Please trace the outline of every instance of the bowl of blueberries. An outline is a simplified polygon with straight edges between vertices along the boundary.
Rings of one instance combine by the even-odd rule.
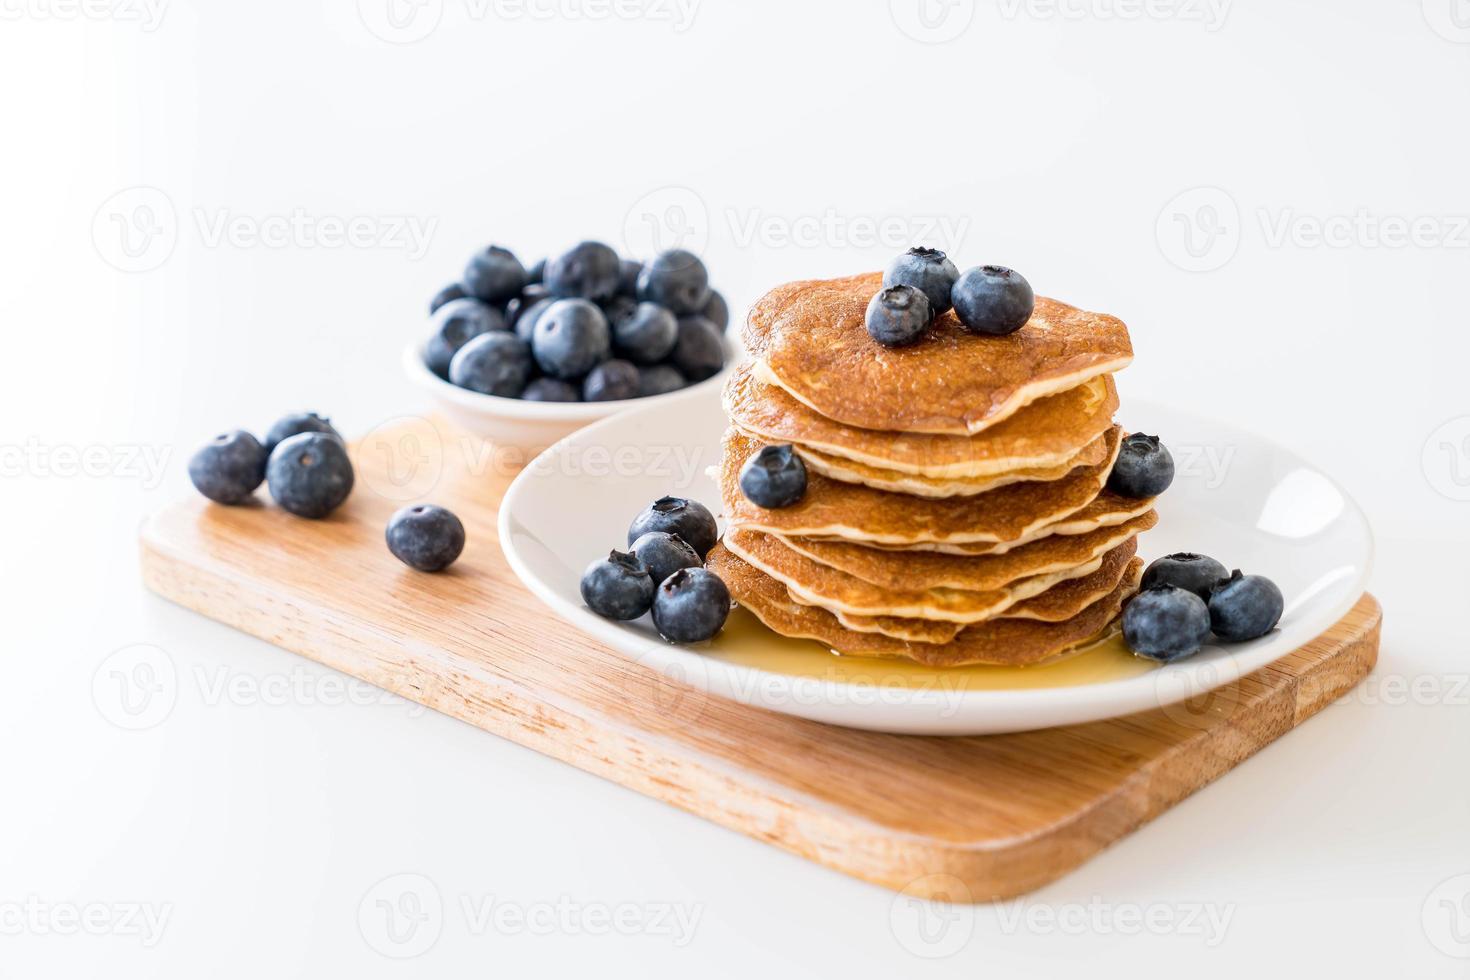
[[[404,369],[454,423],[497,444],[528,449],[542,449],[578,428],[619,411],[636,400],[676,398],[694,389],[716,384],[739,354],[726,335],[731,313],[722,294],[710,287],[707,269],[699,257],[681,248],[663,252],[647,262],[623,258],[605,243],[585,240],[563,253],[526,267],[511,250],[492,244],[471,256],[460,280],[443,288],[431,299],[428,337],[404,350]]]

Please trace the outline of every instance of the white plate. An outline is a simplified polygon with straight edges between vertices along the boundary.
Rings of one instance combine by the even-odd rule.
[[[1156,404],[1128,404],[1119,421],[1136,431],[1159,433],[1173,453],[1179,475],[1158,505],[1160,524],[1141,538],[1140,555],[1147,559],[1183,550],[1210,554],[1229,566],[1270,576],[1286,594],[1286,612],[1277,631],[1249,644],[1212,645],[1190,660],[1120,679],[1036,689],[980,690],[871,685],[805,678],[706,656],[699,648],[668,645],[657,636],[647,618],[627,625],[603,619],[586,610],[579,596],[579,575],[590,561],[626,544],[626,527],[643,506],[665,494],[693,497],[719,513],[717,488],[705,471],[719,459],[719,441],[726,424],[716,391],[705,388],[659,405],[629,411],[576,432],[548,450],[515,480],[503,501],[498,528],[509,563],[531,590],[560,616],[638,661],[700,690],[760,707],[842,726],[898,733],[968,735],[1021,731],[1098,720],[1176,704],[1255,671],[1319,635],[1347,612],[1365,590],[1373,549],[1370,527],[1360,509],[1334,481],[1293,454],[1252,434]]]

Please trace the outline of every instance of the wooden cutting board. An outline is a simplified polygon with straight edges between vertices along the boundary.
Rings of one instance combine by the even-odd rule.
[[[229,625],[489,731],[828,866],[915,896],[970,902],[1017,895],[1053,880],[1247,758],[1353,687],[1377,661],[1380,605],[1367,594],[1334,628],[1277,663],[1194,702],[1121,719],[1025,734],[968,738],[895,736],[835,728],[713,698],[631,661],[559,621],[520,584],[503,559],[496,535],[496,507],[511,477],[515,458],[484,454],[443,424],[417,420],[381,429],[357,448],[358,486],[347,505],[323,522],[298,520],[265,503],[234,509],[188,499],[152,517],[141,530],[143,581],[157,594]],[[382,536],[389,515],[409,500],[431,500],[456,510],[468,528],[469,547],[453,569],[436,577],[413,573],[388,554]]]

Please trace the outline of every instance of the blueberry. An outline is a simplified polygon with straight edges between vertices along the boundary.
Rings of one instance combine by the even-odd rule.
[[[1224,641],[1237,642],[1255,639],[1271,631],[1278,623],[1284,610],[1284,597],[1278,586],[1268,578],[1258,575],[1243,575],[1237,570],[1215,585],[1208,598],[1208,609],[1211,626],[1218,637]]]
[[[633,554],[612,550],[607,558],[592,562],[583,573],[580,584],[581,598],[592,611],[603,617],[618,620],[634,620],[650,610],[654,597],[654,583],[646,566]]]
[[[580,393],[577,387],[568,382],[558,379],[546,377],[541,377],[529,382],[521,396],[523,400],[546,402],[577,402],[581,400]]]
[[[727,302],[721,293],[712,289],[709,294],[709,298],[701,312],[704,317],[709,320],[721,331],[726,330],[729,324],[730,314]]]
[[[424,348],[424,360],[429,369],[442,378],[448,379],[449,365],[454,356],[468,341],[486,333],[505,329],[503,313],[476,298],[465,298],[451,301],[435,312],[431,318],[432,333]]]
[[[638,396],[643,397],[664,394],[682,389],[687,385],[687,381],[677,369],[669,365],[656,365],[640,368],[640,375]]]
[[[519,312],[514,327],[515,334],[529,345],[533,340],[535,324],[541,315],[556,301],[550,297],[546,297],[539,300]]]
[[[1026,279],[1009,268],[988,265],[967,270],[955,281],[951,294],[954,310],[962,324],[972,333],[993,336],[1008,335],[1020,329],[1029,320],[1034,308],[1034,292]]]
[[[552,376],[567,380],[582,377],[595,366],[608,358],[610,349],[610,332],[605,316],[595,304],[585,299],[564,299],[556,301],[540,313],[533,328],[532,347],[536,361],[543,371]]]
[[[489,395],[511,398],[520,397],[531,375],[532,362],[529,346],[514,334],[503,332],[492,332],[473,339],[454,356],[450,368],[450,381],[459,387]]]
[[[544,286],[537,284],[530,284],[523,289],[520,295],[510,300],[506,305],[504,312],[505,326],[510,329],[515,329],[516,325],[524,313],[543,300],[548,299],[548,294]]]
[[[647,567],[655,585],[661,582],[680,568],[700,567],[703,563],[697,551],[679,535],[661,531],[651,531],[640,536],[632,543],[631,550]]]
[[[723,333],[709,320],[700,315],[680,317],[678,321],[678,334],[669,361],[691,382],[700,381],[713,376],[723,369],[725,361],[725,346]]]
[[[462,283],[456,282],[444,287],[436,293],[430,301],[429,311],[431,315],[439,308],[450,301],[467,297],[469,295]]]
[[[604,362],[591,370],[583,381],[582,400],[589,402],[622,400],[638,397],[640,377],[638,368],[627,360],[613,359]]]
[[[638,278],[637,295],[640,300],[657,303],[667,308],[677,316],[693,315],[703,310],[708,300],[708,273],[702,261],[692,253],[681,249],[674,249],[660,254],[643,268]]]
[[[953,306],[951,293],[960,272],[943,251],[921,246],[911,248],[904,254],[894,259],[886,269],[882,281],[884,286],[906,285],[916,288],[925,295],[932,315],[937,317],[948,311]]]
[[[705,506],[696,501],[672,496],[664,496],[655,501],[634,518],[628,529],[627,540],[630,545],[643,535],[653,531],[662,531],[677,535],[690,545],[701,558],[706,557],[718,540],[718,530],[714,516]]]
[[[617,254],[612,248],[600,242],[584,241],[563,254],[548,261],[543,278],[550,295],[556,298],[580,298],[592,300],[604,300],[610,298],[617,292],[621,273],[621,263]]]
[[[804,462],[795,454],[792,445],[765,445],[742,465],[739,477],[740,488],[747,499],[758,506],[770,509],[784,508],[800,501],[807,490],[807,474]]]
[[[731,605],[730,593],[721,579],[703,567],[678,570],[657,587],[653,602],[653,621],[658,631],[665,639],[675,643],[695,643],[711,639],[719,632],[728,617]]]
[[[1216,583],[1228,577],[1228,572],[1224,565],[1209,557],[1192,553],[1176,553],[1155,560],[1146,568],[1141,581],[1141,588],[1147,589],[1157,585],[1171,585],[1187,590],[1207,600],[1211,589]]]
[[[527,285],[536,284],[542,284],[544,280],[544,272],[548,260],[545,258],[540,259],[527,270],[526,279]]]
[[[865,325],[868,333],[879,343],[887,347],[900,347],[912,344],[919,340],[932,320],[929,303],[924,293],[915,287],[907,285],[896,285],[884,288],[874,295],[866,308]]]
[[[637,281],[643,267],[642,263],[633,259],[623,259],[620,263],[620,270],[618,288],[618,294],[631,298],[637,298]]]
[[[330,424],[330,420],[315,413],[293,413],[278,420],[268,431],[263,443],[267,456],[283,441],[291,436],[306,432],[321,432],[341,439],[340,433]]]
[[[1123,616],[1123,635],[1129,649],[1138,655],[1164,663],[1173,662],[1196,654],[1210,634],[1210,614],[1205,602],[1192,592],[1170,585],[1161,585],[1138,593],[1126,606]]]
[[[271,495],[282,508],[295,515],[314,519],[326,516],[347,500],[354,483],[354,472],[346,449],[340,439],[323,433],[303,433],[290,437],[281,443],[270,456],[267,466],[267,479]]]
[[[637,311],[638,301],[631,297],[619,294],[599,303],[609,324],[613,328],[615,334],[617,325],[630,317]]]
[[[1107,489],[1123,497],[1141,499],[1157,496],[1169,487],[1174,477],[1175,469],[1171,454],[1156,436],[1134,433],[1124,438],[1118,455],[1107,481]]]
[[[648,302],[636,303],[630,315],[622,319],[613,319],[612,324],[614,349],[621,355],[639,364],[654,364],[666,358],[673,350],[679,334],[679,324],[673,314],[664,307]]]
[[[491,304],[500,305],[518,295],[527,282],[525,269],[513,253],[504,248],[491,245],[476,253],[467,264],[462,282],[469,294]]]
[[[404,507],[394,514],[387,525],[385,536],[389,551],[408,566],[423,572],[437,572],[449,566],[461,555],[465,542],[465,529],[459,518],[453,512],[438,506],[421,504]]]
[[[189,477],[199,492],[209,499],[222,504],[239,504],[248,500],[264,480],[268,453],[254,436],[242,430],[235,430],[218,436],[195,453],[188,464]]]

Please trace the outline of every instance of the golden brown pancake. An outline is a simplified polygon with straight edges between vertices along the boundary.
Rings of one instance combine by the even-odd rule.
[[[936,620],[967,624],[993,619],[1015,604],[1044,592],[1060,582],[1086,576],[1103,569],[1112,577],[1107,589],[1115,585],[1123,570],[1136,551],[1136,541],[1131,538],[1100,557],[1052,573],[1027,577],[987,591],[970,591],[945,588],[894,590],[878,587],[846,573],[814,561],[791,549],[775,536],[745,529],[728,529],[723,540],[728,550],[786,586],[794,600],[842,614]]]
[[[1099,496],[1119,447],[1120,430],[1110,430],[1108,458],[1098,466],[1080,467],[1057,481],[1016,483],[978,495],[936,499],[900,495],[837,481],[809,471],[806,495],[794,505],[776,510],[757,507],[739,489],[739,474],[742,464],[759,449],[759,445],[732,428],[725,433],[719,480],[725,512],[731,526],[744,526],[785,536],[832,538],[896,545],[1009,542],[1033,535],[1092,504]]]
[[[718,545],[709,555],[707,567],[723,579],[736,599],[774,631],[784,636],[813,639],[836,651],[850,655],[903,657],[932,666],[956,666],[978,663],[1020,665],[1040,662],[1103,635],[1137,585],[1143,566],[1141,559],[1132,561],[1118,587],[1071,618],[1054,624],[1032,619],[998,619],[964,628],[950,643],[933,644],[899,640],[879,634],[845,629],[830,612],[793,601],[783,586]]]
[[[1127,366],[1133,355],[1125,325],[1114,317],[1085,311],[1039,296],[1029,323],[1008,337],[979,337],[964,330],[952,310],[939,317],[914,346],[892,349],[884,347],[869,337],[864,324],[866,306],[882,285],[880,272],[837,279],[794,282],[773,289],[752,307],[742,332],[746,348],[787,392],[822,416],[847,425],[878,430],[972,435],[998,423],[1033,401]]]
[[[1151,510],[1156,498],[1124,498],[1105,489],[1091,504],[1050,524],[1012,541],[1003,542],[951,543],[932,543],[924,542],[907,545],[893,545],[875,542],[864,542],[865,546],[876,549],[904,552],[928,552],[966,556],[997,555],[1054,536],[1072,536],[1084,534],[1106,527],[1113,527],[1138,518]],[[827,540],[845,540],[838,538],[831,538]]]
[[[1021,579],[1064,570],[1090,561],[1157,525],[1157,513],[1152,511],[1114,527],[1105,527],[1080,535],[1054,535],[997,555],[966,556],[927,552],[881,550],[850,542],[813,540],[805,538],[781,538],[783,544],[806,557],[884,589],[897,590],[923,590],[939,588],[979,591],[995,589]]]
[[[967,436],[880,431],[844,425],[821,416],[792,397],[779,386],[762,380],[748,362],[735,369],[724,388],[724,406],[734,424],[766,443],[795,443],[799,448],[884,470],[940,479],[992,477],[1018,470],[1055,467],[1073,460],[1081,450],[1111,428],[1111,417],[1119,405],[1112,377],[1097,377],[1066,391],[1042,398],[977,436]]]

